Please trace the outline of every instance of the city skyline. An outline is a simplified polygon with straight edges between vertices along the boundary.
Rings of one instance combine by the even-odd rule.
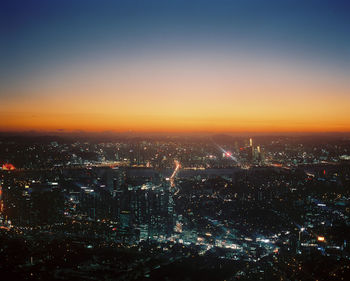
[[[34,2],[19,1],[4,5],[1,21],[5,49],[1,52],[0,109],[0,131],[57,131],[174,132],[256,132],[260,133],[285,132],[350,132],[350,83],[350,40],[347,32],[350,26],[348,17],[349,5],[344,1],[288,1],[281,3],[277,1],[190,1],[106,1],[102,3],[94,1],[38,1]]]
[[[248,281],[252,280],[281,281],[295,280],[344,281],[350,272],[350,2],[343,0],[4,0],[0,6],[0,239],[0,277],[9,280],[173,281]]]

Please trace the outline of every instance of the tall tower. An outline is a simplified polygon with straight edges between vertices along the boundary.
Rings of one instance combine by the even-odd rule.
[[[253,139],[251,138],[249,139],[250,151],[250,162],[253,163],[254,161],[255,156],[253,144]]]
[[[260,146],[257,146],[257,149],[256,158],[259,163],[261,163],[262,159],[261,154],[261,150]]]

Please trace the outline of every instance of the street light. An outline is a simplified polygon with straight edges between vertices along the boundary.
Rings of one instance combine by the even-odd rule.
[[[305,231],[305,229],[303,226],[301,229],[300,227],[299,236],[299,243],[301,240],[301,233]]]

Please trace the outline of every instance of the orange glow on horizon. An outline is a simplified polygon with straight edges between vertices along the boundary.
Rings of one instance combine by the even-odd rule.
[[[186,58],[181,61],[173,60],[160,61],[141,58],[121,65],[116,63],[95,65],[85,68],[77,66],[72,70],[56,69],[49,73],[36,74],[30,81],[21,81],[15,86],[2,93],[3,97],[0,106],[0,131],[54,131],[58,130],[71,131],[81,130],[86,131],[186,132],[350,132],[350,85],[342,75],[336,76],[331,72],[324,73],[313,67],[296,64],[288,60],[281,62],[238,59],[227,62],[225,57],[221,59],[205,57],[206,61],[199,58]]]
[[[286,100],[285,102],[250,103],[245,100],[238,104],[233,102],[196,101],[194,100],[187,104],[175,103],[169,106],[150,102],[142,102],[138,105],[131,102],[122,102],[113,101],[104,104],[97,100],[84,103],[70,100],[66,104],[58,101],[48,102],[42,102],[35,106],[24,102],[19,105],[8,106],[6,111],[0,111],[0,131],[24,131],[29,130],[50,131],[61,130],[72,131],[76,130],[93,131],[124,131],[157,132],[241,132],[249,131],[254,132],[341,132],[350,131],[350,115],[348,111],[347,102],[338,102],[332,101],[312,104],[310,101],[303,104]]]
[[[350,132],[350,114],[348,114],[348,102],[329,99],[324,101],[313,101],[309,100],[302,103],[288,99],[277,101],[272,100],[255,102],[241,99],[239,103],[229,99],[227,101],[211,99],[203,100],[194,98],[188,98],[188,103],[183,104],[177,100],[167,106],[166,102],[157,102],[153,100],[136,102],[131,100],[118,101],[118,99],[100,100],[96,98],[89,101],[79,102],[79,98],[72,98],[67,101],[54,100],[27,102],[8,104],[5,110],[0,111],[0,131],[26,131],[30,130],[47,131],[63,130],[68,131],[82,130],[87,131],[127,131],[150,132],[283,132]]]
[[[120,132],[130,131],[141,132],[260,132],[264,133],[273,132],[350,132],[350,122],[336,126],[331,121],[318,123],[308,122],[298,122],[298,120],[278,120],[278,119],[255,121],[251,119],[238,121],[233,118],[224,120],[221,118],[205,118],[201,119],[193,118],[185,118],[161,116],[161,117],[141,116],[135,117],[127,116],[123,117],[115,116],[82,115],[78,116],[54,114],[50,115],[40,114],[36,116],[31,116],[31,114],[25,114],[14,117],[10,120],[2,114],[0,114],[1,118],[5,118],[9,121],[1,125],[0,131],[27,131],[31,130],[44,131],[75,131],[77,130],[93,132],[111,131]]]

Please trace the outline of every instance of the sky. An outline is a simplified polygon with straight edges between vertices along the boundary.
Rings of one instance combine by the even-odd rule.
[[[58,0],[44,1],[38,0],[12,1],[4,0],[0,4],[0,131],[83,131],[150,132],[350,132],[350,5],[349,1],[245,0],[132,0],[120,1]]]

